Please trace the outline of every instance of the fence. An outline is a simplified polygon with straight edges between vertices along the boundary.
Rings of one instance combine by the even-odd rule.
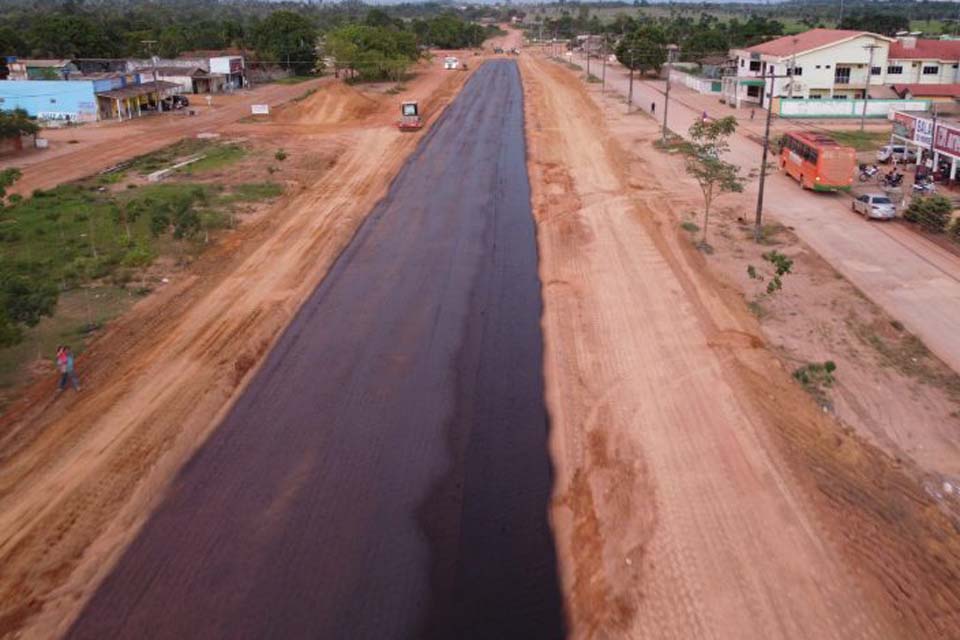
[[[782,117],[793,118],[859,118],[863,114],[864,100],[860,99],[816,99],[778,98],[774,106],[775,112]],[[919,112],[930,111],[931,101],[923,100],[872,99],[866,101],[866,118],[889,118],[892,111],[904,111]]]
[[[720,94],[722,90],[722,83],[720,79],[714,79],[699,77],[672,68],[670,77],[672,82],[680,83],[695,91],[704,94]]]

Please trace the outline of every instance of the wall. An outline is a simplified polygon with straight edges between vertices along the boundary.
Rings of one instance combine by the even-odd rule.
[[[891,65],[902,67],[902,74],[887,74],[887,84],[951,84],[958,81],[958,62],[941,62],[937,60],[921,60],[899,59],[890,61]],[[924,75],[921,70],[926,66],[938,66],[939,70],[938,74]]]
[[[859,118],[862,112],[864,100],[815,99],[811,100],[782,98],[774,102],[774,109],[781,117],[796,118]],[[866,100],[866,118],[888,118],[893,110],[920,112],[929,110],[931,102],[927,100]]]
[[[43,120],[66,120],[67,116],[73,121],[95,121],[97,117],[97,104],[92,81],[53,81],[33,80],[31,81],[0,81],[0,108],[7,110],[22,108],[31,116]]]
[[[704,78],[673,69],[671,71],[671,81],[677,83],[682,84],[695,91],[705,94],[721,94],[722,84],[721,79]]]

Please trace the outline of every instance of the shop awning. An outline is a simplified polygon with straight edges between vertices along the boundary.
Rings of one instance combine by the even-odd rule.
[[[119,89],[97,92],[96,96],[118,100],[155,94],[158,90],[162,93],[174,89],[180,89],[180,84],[162,81],[154,82],[150,81],[146,83],[124,87]]]
[[[739,85],[750,86],[761,86],[761,87],[765,85],[766,81],[765,79],[743,79],[739,80]]]

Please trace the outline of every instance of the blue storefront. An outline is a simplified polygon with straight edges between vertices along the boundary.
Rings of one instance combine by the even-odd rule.
[[[94,121],[98,119],[98,107],[95,92],[95,81],[89,80],[68,81],[58,80],[0,80],[0,110],[24,109],[30,116],[43,120],[58,120],[80,122]]]

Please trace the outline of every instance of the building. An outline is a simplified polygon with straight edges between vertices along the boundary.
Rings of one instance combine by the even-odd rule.
[[[923,99],[939,103],[947,103],[952,104],[960,100],[960,83],[954,83],[950,84],[895,84],[890,86],[897,96],[903,99]]]
[[[130,74],[104,74],[104,77],[69,80],[9,80],[0,82],[0,109],[9,110],[21,107],[32,117],[42,121],[85,122],[108,119],[122,120],[139,116],[145,111],[155,110],[162,99],[181,92],[179,85],[164,82],[141,84],[137,76]]]
[[[151,66],[138,68],[133,71],[139,75],[141,84],[151,83],[154,79],[179,85],[182,93],[191,93],[196,94],[217,92],[222,91],[225,81],[221,75],[211,75],[201,67],[187,66],[159,66],[155,68]]]
[[[890,46],[888,56],[889,60],[885,75],[885,81],[890,84],[954,84],[960,82],[959,66],[960,62],[960,40],[942,40],[920,39],[914,34],[901,34]]]
[[[896,40],[867,32],[829,29],[815,29],[799,34],[783,37],[745,49],[732,50],[731,54],[736,60],[736,75],[724,79],[724,95],[729,103],[739,107],[744,103],[767,107],[772,97],[785,97],[815,99],[834,98],[863,99],[868,83],[879,85],[884,83],[884,70],[887,65],[889,46]],[[765,76],[775,76],[772,80]]]
[[[781,37],[749,48],[730,51],[736,62],[736,75],[725,81],[723,95],[729,103],[740,107],[743,103],[766,106],[771,97],[814,99],[842,99],[885,98],[891,86],[938,85],[960,84],[960,40],[919,39],[916,34],[901,33],[895,39],[867,32],[827,29],[815,29],[799,34]],[[911,98],[928,97],[916,91],[909,91]],[[930,98],[943,97],[944,90],[928,94]],[[868,65],[870,94],[867,95]],[[765,81],[771,83],[773,90],[768,85],[764,94]],[[764,78],[772,73],[780,78]]]
[[[7,79],[14,80],[65,80],[79,74],[79,70],[70,60],[32,59],[26,59],[8,58],[7,65],[9,71]]]
[[[892,142],[906,145],[916,149],[921,163],[927,165],[945,179],[956,180],[960,171],[960,121],[949,118],[934,118],[910,113],[894,112]]]
[[[218,75],[222,76],[224,82],[224,86],[230,89],[238,89],[246,86],[245,67],[244,57],[235,55],[228,55],[211,57],[209,63],[209,73],[214,76]]]

